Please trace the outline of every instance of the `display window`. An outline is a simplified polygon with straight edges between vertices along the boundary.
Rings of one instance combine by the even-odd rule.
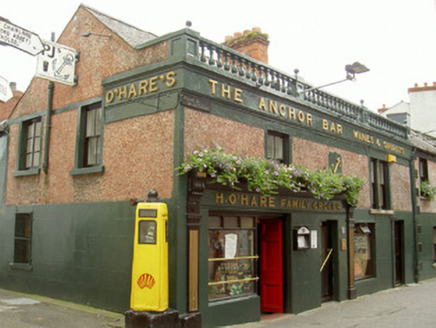
[[[355,224],[354,231],[354,246],[355,280],[359,280],[367,278],[374,276],[374,233],[374,224]]]
[[[242,296],[256,293],[257,273],[257,262],[258,258],[256,248],[256,218],[249,216],[222,216],[217,215],[209,217],[208,259],[209,273],[208,285],[209,295],[209,301]]]

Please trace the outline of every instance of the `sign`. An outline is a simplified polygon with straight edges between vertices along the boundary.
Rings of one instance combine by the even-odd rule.
[[[13,97],[13,96],[8,80],[0,76],[0,101],[1,101],[5,103]]]
[[[44,40],[44,48],[37,58],[37,65],[36,76],[45,79],[55,82],[57,82],[68,85],[76,85],[75,78],[75,66],[77,51],[74,49],[52,42]]]
[[[42,42],[38,35],[22,28],[5,21],[0,20],[0,42],[7,44],[26,52],[34,56],[45,50]]]

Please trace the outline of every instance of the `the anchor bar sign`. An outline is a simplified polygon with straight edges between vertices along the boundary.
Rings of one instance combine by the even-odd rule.
[[[42,78],[52,81],[72,86],[76,84],[75,77],[75,64],[77,56],[77,50],[52,42],[43,40],[44,50],[37,56],[37,65],[36,76]]]

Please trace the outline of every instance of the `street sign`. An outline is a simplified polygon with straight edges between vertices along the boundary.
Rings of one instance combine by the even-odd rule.
[[[41,40],[38,35],[8,22],[0,20],[0,43],[4,43],[12,46],[28,53],[35,56],[41,52],[44,48]]]
[[[37,57],[37,67],[35,76],[56,82],[68,85],[75,85],[75,65],[77,54],[76,50],[60,44],[44,40],[44,49]]]

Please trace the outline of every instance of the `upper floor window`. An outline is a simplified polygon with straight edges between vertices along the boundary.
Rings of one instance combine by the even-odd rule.
[[[286,135],[276,132],[268,131],[266,143],[267,145],[267,158],[275,160],[280,163],[287,163],[287,148],[288,138]]]
[[[23,154],[25,158],[24,163],[24,169],[36,168],[40,166],[41,144],[41,126],[42,128],[41,118],[37,118],[23,124],[23,127],[25,130],[23,134],[24,143],[25,145]]]
[[[371,184],[372,208],[377,209],[384,209],[382,210],[390,209],[389,198],[389,176],[388,172],[389,170],[388,163],[384,161],[379,160],[372,158],[370,164],[371,162]]]
[[[100,164],[101,144],[101,103],[86,107],[85,110],[85,118],[84,123],[85,127],[84,142],[84,151],[83,166],[85,167],[94,166]]]
[[[83,106],[79,110],[78,130],[76,138],[75,168],[69,172],[73,175],[103,172],[102,160],[103,134],[103,115],[101,101],[90,105]]]

